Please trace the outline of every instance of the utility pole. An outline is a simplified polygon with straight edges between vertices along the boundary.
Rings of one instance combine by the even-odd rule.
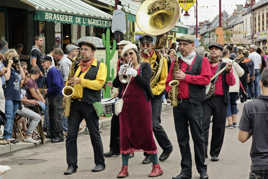
[[[119,0],[115,0],[115,10],[117,10],[117,5],[118,7]]]
[[[221,0],[219,0],[219,27],[222,27],[222,5]]]
[[[199,28],[198,21],[198,0],[196,0],[196,32],[195,30],[196,40],[198,37],[198,26]]]

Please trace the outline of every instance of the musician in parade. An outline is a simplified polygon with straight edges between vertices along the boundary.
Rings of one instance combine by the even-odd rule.
[[[152,92],[150,87],[151,69],[149,63],[140,63],[141,60],[138,52],[136,44],[128,44],[123,48],[122,55],[126,64],[121,66],[116,79],[117,83],[121,82],[123,86],[122,94],[122,98],[124,102],[122,110],[119,116],[120,120],[120,151],[122,155],[122,168],[117,177],[120,178],[124,178],[128,176],[128,163],[129,155],[134,152],[139,151],[143,151],[147,153],[152,161],[153,165],[153,169],[149,175],[149,177],[156,177],[162,175],[163,173],[158,161],[156,144],[153,137],[152,120],[152,105],[151,107]],[[124,81],[127,80],[127,83]]]
[[[189,139],[189,125],[190,127],[194,145],[195,159],[196,167],[200,175],[200,179],[208,179],[207,171],[207,167],[205,163],[204,142],[202,134],[203,132],[202,125],[204,118],[204,114],[202,106],[202,103],[205,97],[205,86],[209,84],[211,74],[208,59],[197,55],[194,49],[194,36],[190,35],[184,35],[177,39],[181,56],[178,60],[172,62],[167,80],[167,91],[169,92],[174,91],[168,83],[175,79],[179,83],[175,90],[176,95],[171,100],[171,104],[173,100],[177,101],[177,106],[173,107],[173,111],[177,138],[181,154],[181,170],[179,174],[172,179],[191,179],[192,175],[192,160]],[[174,96],[171,93],[170,96]]]
[[[142,61],[150,64],[152,71],[152,75],[150,84],[152,91],[153,96],[151,104],[152,106],[152,119],[153,131],[156,139],[158,143],[163,150],[163,151],[159,158],[160,161],[165,161],[169,157],[171,153],[173,148],[171,143],[164,129],[161,124],[162,97],[165,90],[165,86],[168,73],[167,59],[162,56],[158,50],[157,52],[154,48],[153,38],[148,35],[144,35],[140,40],[140,45]],[[143,160],[143,164],[147,164],[151,163],[149,156],[145,152],[145,159]]]
[[[107,69],[105,64],[97,60],[94,56],[96,50],[96,46],[91,42],[90,38],[84,37],[78,40],[78,44],[80,48],[80,63],[76,68],[72,69],[74,72],[74,76],[69,80],[69,84],[73,86],[74,92],[71,103],[71,108],[70,115],[68,119],[68,131],[66,143],[66,151],[68,168],[63,174],[68,175],[75,173],[77,169],[77,138],[78,134],[79,126],[82,120],[85,119],[91,140],[92,146],[93,146],[95,166],[91,171],[94,172],[99,172],[105,170],[105,164],[103,152],[103,146],[100,134],[99,127],[99,118],[93,105],[96,102],[101,102],[101,90],[105,82],[107,74]]]
[[[205,151],[205,156],[207,159],[209,130],[212,116],[212,136],[211,140],[210,151],[211,161],[218,161],[224,138],[226,118],[227,112],[227,106],[229,98],[229,87],[235,84],[235,79],[232,68],[232,62],[225,63],[219,61],[222,61],[222,53],[223,49],[222,45],[216,43],[209,46],[210,53],[210,57],[209,59],[211,71],[213,76],[218,72],[219,75],[215,77],[213,81],[211,81],[211,87],[209,91],[205,101],[204,101],[203,105],[205,117],[204,125]],[[225,71],[224,69],[220,74],[220,70],[225,67]]]
[[[120,133],[119,122],[119,116],[113,114],[111,121],[110,136],[110,151],[106,153],[104,153],[104,156],[108,158],[109,157],[116,156],[120,155],[120,136],[119,131]],[[117,45],[118,45],[118,58],[119,56],[117,63],[117,74],[119,70],[121,65],[123,64],[123,58],[121,55],[121,53],[124,47],[125,46],[131,42],[125,40],[121,40]],[[118,87],[118,94],[115,96],[121,97],[122,87],[122,85],[120,84],[115,84],[116,82],[115,80],[111,86]]]

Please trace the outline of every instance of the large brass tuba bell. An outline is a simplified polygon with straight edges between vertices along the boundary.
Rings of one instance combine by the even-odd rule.
[[[136,18],[137,20],[137,24],[140,29],[147,34],[156,36],[159,35],[163,34],[169,31],[175,26],[177,21],[178,21],[180,14],[179,5],[178,0],[145,0],[141,6],[139,8],[137,12]]]

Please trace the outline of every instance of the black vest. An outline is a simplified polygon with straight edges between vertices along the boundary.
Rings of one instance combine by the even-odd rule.
[[[83,96],[81,100],[81,101],[86,103],[91,104],[98,101],[101,101],[101,90],[98,90],[98,91],[87,88],[83,88]],[[98,69],[99,71],[100,62],[98,61],[96,66],[91,65],[90,69],[88,71],[84,77],[84,79],[93,80],[95,80],[97,75]]]
[[[189,101],[193,103],[198,103],[202,102],[205,98],[205,87],[204,85],[188,84],[189,88]],[[189,72],[189,67],[191,66],[188,66],[185,73],[187,74],[194,75],[200,75],[201,73],[202,66],[202,62],[203,58],[201,56],[197,55],[195,61],[194,59],[194,64],[193,64],[191,69]]]

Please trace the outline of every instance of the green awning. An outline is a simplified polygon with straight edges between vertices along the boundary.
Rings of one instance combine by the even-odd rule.
[[[80,0],[67,0],[69,1],[63,0],[19,0],[35,8],[36,9],[35,16],[35,20],[62,23],[73,24],[77,24],[89,26],[90,25],[95,26],[106,27],[110,27],[111,25],[112,16],[111,15],[96,8]]]
[[[175,26],[171,31],[173,32],[185,34],[188,34],[188,29],[184,27],[179,26]]]
[[[41,21],[45,21],[58,23],[75,24],[83,25],[88,26],[93,26],[106,27],[110,27],[111,25],[111,21],[87,17],[71,15],[67,14],[56,13],[52,12],[42,11],[36,11],[35,16],[35,20]]]

